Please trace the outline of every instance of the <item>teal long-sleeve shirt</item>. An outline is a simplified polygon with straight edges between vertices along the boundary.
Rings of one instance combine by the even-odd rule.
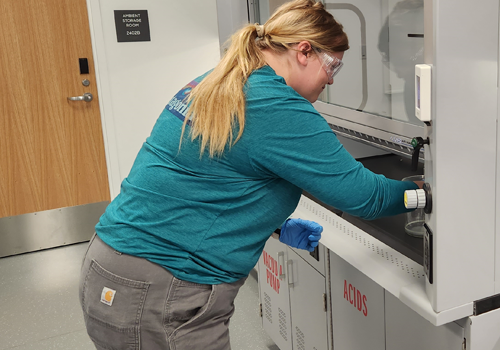
[[[128,177],[122,182],[120,194],[112,201],[96,226],[96,232],[103,241],[120,252],[145,258],[166,268],[178,279],[205,284],[230,283],[247,276],[256,263],[268,238],[274,230],[282,224],[295,209],[303,189],[320,200],[350,214],[368,219],[404,213],[403,194],[405,190],[418,188],[414,183],[391,180],[367,170],[346,151],[326,122],[310,103],[291,88],[267,65],[251,74],[245,86],[246,102],[246,118],[244,132],[240,140],[219,158],[200,157],[200,146],[198,140],[190,141],[188,125],[180,152],[179,143],[182,125],[187,108],[183,99],[204,76],[198,78],[184,87],[167,105],[158,119],[151,134],[141,148]]]

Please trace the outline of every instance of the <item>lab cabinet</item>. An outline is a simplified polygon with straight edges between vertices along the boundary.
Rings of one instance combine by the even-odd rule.
[[[286,279],[286,262],[288,258],[288,251],[286,246],[274,238],[270,238],[267,242],[258,263],[258,276],[261,312],[263,327],[280,349],[281,350],[292,350],[290,303],[289,291]]]
[[[306,251],[292,249],[271,237],[267,242],[258,264],[260,298],[263,327],[281,350],[319,350],[328,349],[328,324],[329,314],[327,304],[328,299],[326,288],[324,247],[320,245],[312,255]]]
[[[308,349],[313,350],[327,349],[328,345],[327,340],[327,301],[325,281],[325,276],[320,273],[293,250],[289,249],[288,261],[289,271],[289,287],[293,336],[293,350],[304,350]]]
[[[358,349],[385,350],[384,303],[384,289],[363,274],[336,254],[329,250],[330,258],[330,279],[332,310],[333,332],[333,346],[335,350],[351,350]]]
[[[451,322],[437,327],[416,313],[394,296],[330,250],[330,265],[333,332],[333,342],[335,350],[352,350],[359,349],[382,350],[422,350],[460,350],[465,349],[465,328],[458,322]]]
[[[416,313],[391,294],[387,292],[385,294],[385,317],[386,339],[386,350],[419,350],[423,349],[432,350],[455,350],[470,349],[464,341],[465,337],[465,331],[462,325],[456,322],[452,322],[436,327]]]

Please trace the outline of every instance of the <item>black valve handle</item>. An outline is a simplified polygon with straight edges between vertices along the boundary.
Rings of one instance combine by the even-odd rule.
[[[411,144],[412,145],[414,149],[412,155],[412,171],[416,171],[418,168],[418,162],[419,158],[420,150],[425,144],[429,145],[429,138],[426,138],[425,140],[421,137],[416,137],[412,139]]]

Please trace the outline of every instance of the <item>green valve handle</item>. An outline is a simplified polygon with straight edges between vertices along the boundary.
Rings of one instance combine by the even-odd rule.
[[[426,138],[425,140],[421,137],[416,137],[412,139],[411,144],[414,149],[413,153],[412,154],[412,171],[416,171],[418,167],[418,162],[419,158],[420,150],[425,144],[429,145],[429,138]]]

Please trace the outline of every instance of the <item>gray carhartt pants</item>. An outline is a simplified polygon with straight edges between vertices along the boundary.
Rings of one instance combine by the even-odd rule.
[[[91,241],[83,263],[80,281],[80,300],[88,333],[98,350],[104,349],[117,350],[141,349],[146,350],[230,350],[228,325],[234,310],[234,300],[239,289],[246,279],[243,279],[231,284],[205,285],[183,281],[176,278],[164,268],[145,259],[119,253],[104,243],[98,236],[94,235]]]

